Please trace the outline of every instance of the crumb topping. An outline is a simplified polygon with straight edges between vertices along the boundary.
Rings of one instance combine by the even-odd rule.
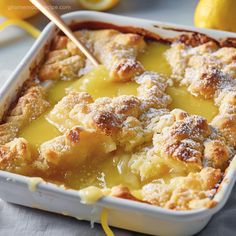
[[[235,103],[234,99],[236,86],[235,77],[236,79],[236,48],[232,47],[224,47],[220,48],[215,43],[209,42],[193,48],[183,43],[176,43],[172,45],[171,49],[168,50],[166,54],[168,60],[173,69],[173,77],[177,77],[183,85],[187,86],[189,92],[196,96],[201,96],[207,99],[213,99],[215,103],[219,108],[219,115],[216,116],[211,123],[215,127],[222,133],[229,144],[235,147],[236,130],[235,115]]]
[[[7,117],[4,123],[0,125],[0,169],[30,175],[25,168],[30,165],[40,173],[45,172],[48,176],[53,175],[57,172],[66,179],[73,171],[82,171],[84,165],[99,165],[106,160],[112,160],[112,165],[116,165],[120,175],[125,172],[129,173],[129,178],[134,178],[139,188],[137,196],[126,186],[120,185],[119,181],[109,191],[111,196],[137,201],[177,210],[188,210],[214,206],[216,204],[212,199],[221,180],[224,172],[235,154],[236,138],[236,48],[232,47],[232,42],[225,42],[228,47],[220,47],[223,43],[218,43],[201,34],[191,33],[180,36],[178,40],[172,43],[165,55],[172,69],[172,76],[168,78],[155,72],[145,71],[142,65],[138,60],[138,54],[146,49],[147,44],[142,36],[129,33],[125,34],[114,30],[80,30],[75,33],[109,71],[112,82],[117,83],[135,82],[138,86],[136,95],[121,95],[114,97],[101,97],[96,99],[86,92],[78,92],[71,90],[54,106],[46,116],[46,120],[59,131],[60,135],[44,142],[35,150],[27,140],[17,137],[19,130],[43,114],[49,107],[44,88],[39,85],[30,87],[19,99]],[[72,80],[77,78],[88,70],[91,66],[79,49],[66,36],[59,36],[54,39],[52,47],[38,73],[39,81],[52,80]],[[192,95],[206,99],[212,99],[219,108],[219,113],[209,124],[204,117],[189,114],[181,109],[168,110],[172,99],[166,92],[167,87],[176,83],[185,86]],[[104,173],[98,171],[99,178],[104,178]],[[89,172],[86,178],[90,181]],[[80,181],[75,174],[76,181]]]
[[[138,75],[144,72],[143,66],[137,60],[138,53],[145,49],[146,44],[142,36],[135,34],[123,34],[115,30],[97,30],[93,31],[83,30],[75,32],[75,34],[93,53],[100,62],[107,67],[110,72],[110,77],[116,81],[128,81],[136,75]],[[41,68],[39,74],[39,80],[71,80],[77,78],[82,73],[81,72],[88,62],[82,53],[70,40],[63,36],[61,36],[54,41],[54,50],[50,51],[43,66]]]
[[[185,177],[178,177],[171,179],[170,184],[162,183],[152,183],[145,185],[142,189],[142,193],[144,200],[152,204],[171,209],[184,210],[194,209],[204,207],[211,202],[211,198],[214,194],[214,186],[217,184],[221,177],[221,173],[219,169],[214,169],[210,167],[206,167],[208,168],[203,168],[200,172],[196,173],[190,173]]]
[[[0,145],[0,169],[11,171],[19,173],[24,173],[24,166],[32,164],[33,161],[31,157],[31,149],[29,144],[25,139],[21,138],[16,138],[11,141],[7,143],[4,145]]]
[[[0,127],[0,144],[4,144],[14,139],[17,135],[19,131],[19,130],[38,117],[49,107],[49,103],[47,101],[45,97],[45,92],[42,87],[38,86],[34,86],[30,88],[29,88],[22,97],[20,97],[16,105],[11,111],[9,115],[7,117],[5,123],[1,124]]]

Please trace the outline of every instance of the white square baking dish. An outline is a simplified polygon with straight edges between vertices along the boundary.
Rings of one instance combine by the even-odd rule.
[[[223,207],[229,196],[236,178],[236,156],[226,171],[224,178],[214,199],[218,203],[214,208],[188,211],[176,211],[164,209],[159,207],[137,202],[111,197],[104,197],[95,204],[89,205],[82,204],[78,191],[65,189],[64,188],[50,183],[42,182],[35,182],[35,178],[31,178],[3,171],[0,171],[0,198],[9,202],[67,215],[74,217],[81,220],[88,220],[96,222],[100,222],[100,215],[102,208],[107,208],[109,217],[109,225],[121,228],[148,234],[163,235],[191,235],[196,233],[202,229],[207,224],[211,217]],[[185,31],[194,31],[203,33],[218,40],[222,38],[236,38],[236,34],[225,32],[209,30],[202,30],[191,27],[180,26],[153,21],[125,17],[102,13],[83,11],[66,14],[63,17],[68,24],[83,22],[102,22],[124,27],[131,27],[138,28],[140,32],[145,30],[165,38],[175,37]],[[32,69],[39,64],[50,42],[58,32],[54,24],[50,23],[44,30],[20,64],[18,66],[6,84],[0,88],[0,116],[2,116],[8,107],[15,98],[18,90],[20,89],[25,81],[31,77]]]

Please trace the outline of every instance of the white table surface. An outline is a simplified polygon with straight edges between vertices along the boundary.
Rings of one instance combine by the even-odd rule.
[[[95,227],[91,229],[89,222],[76,220],[76,219],[42,211],[19,206],[3,202],[0,198],[0,236],[32,236],[50,236],[55,235],[60,236],[69,235],[73,236],[80,235],[86,236],[93,235],[104,235],[103,231],[99,225],[95,225]],[[111,13],[130,16],[163,21],[180,24],[193,25],[193,15],[197,0],[122,0],[116,8],[111,10]],[[6,81],[9,75],[14,69],[21,59],[29,49],[35,40],[22,31],[14,27],[10,27],[6,30],[0,32],[0,87]],[[236,186],[233,191],[228,202],[222,211],[216,214],[208,225],[199,235],[203,236],[210,235],[227,236],[236,235]],[[39,28],[43,29],[48,21],[45,17],[38,15],[29,21]],[[140,235],[140,234],[119,229],[114,229],[115,235],[123,236]],[[63,1],[53,0],[54,4],[70,5],[74,1]],[[69,12],[80,8],[72,7]],[[60,11],[61,14],[66,11]],[[4,19],[0,18],[0,22]]]

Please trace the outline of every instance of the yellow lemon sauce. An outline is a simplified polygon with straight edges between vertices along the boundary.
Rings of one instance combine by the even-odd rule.
[[[124,83],[112,82],[107,71],[104,66],[99,66],[86,74],[74,81],[58,81],[48,89],[47,98],[51,105],[49,110],[20,131],[19,136],[24,138],[29,142],[37,149],[39,145],[61,134],[54,126],[47,121],[46,116],[57,102],[71,90],[87,92],[92,95],[94,99],[105,96],[112,97],[122,95],[136,95],[138,85],[134,82],[126,82]],[[121,184],[125,185],[134,191],[139,189],[142,185],[138,176],[130,172],[128,165],[130,155],[126,154],[117,155],[111,154],[111,157],[100,163],[86,163],[79,167],[73,170],[61,171],[55,172],[53,176],[43,178],[49,181],[60,184],[63,184],[67,187],[75,189],[81,189],[92,185],[97,187],[106,188]],[[185,87],[175,86],[167,88],[167,92],[173,99],[170,109],[179,108],[183,109],[192,114],[204,116],[209,122],[218,112],[212,101],[199,98],[193,96],[187,91]],[[162,43],[154,42],[149,42],[147,48],[143,53],[139,55],[138,59],[143,65],[145,69],[157,72],[167,76],[171,75],[171,69],[165,58],[164,53],[170,47]]]

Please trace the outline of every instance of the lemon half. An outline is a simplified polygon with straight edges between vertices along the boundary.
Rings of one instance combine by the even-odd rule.
[[[120,1],[118,0],[77,0],[77,1],[81,6],[82,7],[86,9],[100,11],[104,11],[112,8]]]
[[[202,28],[210,28],[236,32],[236,0],[200,0],[196,8],[195,13],[194,20],[195,26]]]

